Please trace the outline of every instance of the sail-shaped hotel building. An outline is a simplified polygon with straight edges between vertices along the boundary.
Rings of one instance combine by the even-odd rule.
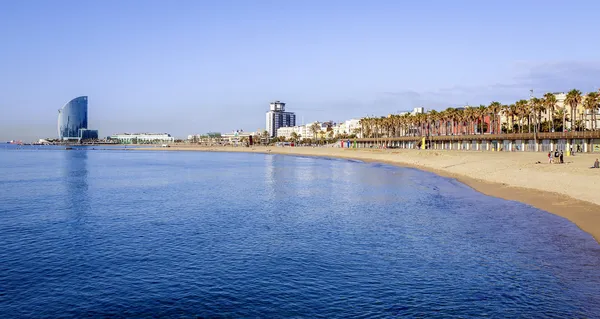
[[[88,130],[88,96],[81,96],[71,100],[67,103],[59,110],[58,121],[58,131],[59,139],[65,141],[75,140],[78,141],[89,139],[98,139],[98,130]]]

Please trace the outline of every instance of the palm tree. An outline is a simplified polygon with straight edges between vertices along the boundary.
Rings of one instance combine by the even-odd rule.
[[[567,117],[566,110],[563,106],[563,108],[559,108],[556,112],[556,118],[563,119],[563,124],[564,126],[567,120],[568,122],[569,118]],[[565,126],[561,127],[561,128],[564,133],[565,128],[563,127]]]
[[[576,110],[577,106],[581,103],[582,99],[582,92],[576,89],[573,89],[567,93],[565,101],[564,100],[565,105],[569,105],[570,109],[571,121],[571,130],[573,130],[574,122],[575,122]]]
[[[528,101],[524,100],[520,100],[515,103],[516,109],[516,113],[519,117],[519,121],[520,133],[523,133],[523,121],[526,116],[527,116],[528,112]]]
[[[534,96],[531,100],[531,110],[533,114],[535,132],[540,132],[541,130],[541,115],[543,111],[544,113],[546,109],[543,103],[543,100],[535,97]]]
[[[555,131],[554,120],[555,107],[556,107],[557,100],[555,95],[551,93],[546,93],[543,99],[543,103],[545,107],[549,114],[549,118],[551,122],[551,129],[553,133]]]
[[[596,92],[589,92],[585,97],[585,99],[583,105],[584,109],[589,111],[591,113],[592,117],[590,125],[590,129],[594,130],[594,122],[595,124],[594,117],[595,111],[597,107],[598,103],[598,93]],[[584,121],[584,126],[586,126],[585,123]]]
[[[445,110],[446,117],[446,121],[450,121],[450,134],[446,131],[446,135],[450,135],[454,135],[455,127],[455,122],[457,118],[457,112],[455,108],[449,108]],[[446,123],[446,127],[447,129],[447,125]]]
[[[315,140],[317,139],[318,132],[322,131],[321,130],[321,126],[319,122],[315,122],[310,126],[310,130],[312,133]]]
[[[290,135],[291,140],[295,142],[297,142],[298,138],[298,134],[296,132],[292,132]]]
[[[262,139],[266,140],[265,141],[265,144],[268,144],[269,142],[269,137],[270,139],[269,132],[266,130],[265,129],[262,133]]]
[[[480,130],[480,134],[484,134],[484,126],[485,120],[484,122],[485,117],[488,113],[488,109],[487,108],[485,105],[481,105],[477,108],[476,113],[477,121],[479,122]]]
[[[428,128],[427,127],[428,134],[426,135],[430,136],[436,134],[436,123],[438,119],[438,112],[435,110],[431,110],[427,115],[427,122]]]
[[[513,107],[514,109],[514,104],[510,104],[512,105],[502,105],[501,112],[501,114],[505,117],[507,121],[506,126],[507,130],[507,134],[509,131],[508,120],[510,117],[511,121],[511,125],[513,125],[514,121],[514,115],[512,112]]]
[[[475,115],[475,111],[473,107],[471,106],[466,106],[464,110],[462,115],[463,127],[466,135],[472,134],[471,133],[472,130],[473,132],[473,118]]]
[[[502,110],[503,109],[503,105],[498,102],[495,101],[491,102],[488,108],[491,115],[490,120],[490,124],[491,128],[490,133],[493,134],[497,134],[496,129],[498,127],[497,122],[498,116]]]

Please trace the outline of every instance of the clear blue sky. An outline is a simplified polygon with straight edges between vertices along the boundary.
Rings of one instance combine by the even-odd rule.
[[[121,132],[150,131],[168,132],[183,137],[193,133],[263,128],[269,101],[277,99],[288,102],[288,108],[306,122],[332,120],[336,121],[367,115],[382,115],[418,106],[439,109],[468,103],[511,102],[528,96],[530,87],[536,92],[563,91],[576,87],[585,92],[600,88],[600,1],[491,1],[473,0],[373,1],[330,0],[176,1],[92,0],[64,1],[2,0],[0,6],[0,140],[18,139],[29,140],[56,135],[57,110],[74,96],[89,95],[90,127],[99,129],[102,136]]]

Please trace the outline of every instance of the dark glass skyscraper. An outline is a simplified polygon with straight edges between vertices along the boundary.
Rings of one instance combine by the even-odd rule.
[[[80,129],[87,129],[88,123],[88,100],[87,96],[80,96],[70,101],[59,110],[58,123],[58,127],[59,139],[63,140],[72,139],[80,139]]]

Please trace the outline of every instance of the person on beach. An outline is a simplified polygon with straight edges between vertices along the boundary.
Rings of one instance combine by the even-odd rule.
[[[552,155],[550,151],[548,154],[548,163],[551,164],[552,162]]]
[[[560,153],[559,160],[560,158],[559,163],[562,164],[564,163],[563,156],[563,151],[561,151]]]
[[[590,168],[600,168],[600,163],[598,158],[597,158],[594,163],[592,167]]]

